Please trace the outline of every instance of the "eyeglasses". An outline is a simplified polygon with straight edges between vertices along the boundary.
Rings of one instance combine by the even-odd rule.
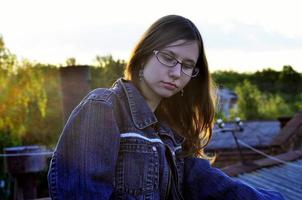
[[[153,52],[159,62],[164,65],[168,67],[174,67],[179,63],[181,66],[181,71],[186,75],[191,77],[195,77],[198,75],[199,71],[199,69],[193,65],[184,63],[177,60],[174,56],[170,55],[167,53],[161,52],[157,50],[154,50]]]

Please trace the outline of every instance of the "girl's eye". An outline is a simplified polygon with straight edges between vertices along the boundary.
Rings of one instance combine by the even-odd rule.
[[[163,54],[162,52],[161,56],[164,60],[170,62],[174,62],[175,59],[171,56],[167,54]]]
[[[193,69],[195,67],[189,64],[183,64],[182,67],[186,69]]]

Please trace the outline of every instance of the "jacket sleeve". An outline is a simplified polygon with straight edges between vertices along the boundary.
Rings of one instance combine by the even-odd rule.
[[[230,200],[285,200],[280,193],[273,191],[256,188],[254,188],[240,181],[236,181],[222,172],[222,171],[216,168],[211,167],[208,161],[203,159],[190,157],[185,159],[184,184],[184,191],[185,199],[196,200],[202,199],[209,200],[219,199]]]
[[[104,101],[92,100],[83,100],[81,104],[72,112],[63,130],[53,155],[48,174],[48,180],[50,195],[54,200],[79,199],[109,199],[113,192],[114,185],[115,167],[118,155],[120,139],[119,131],[112,107]]]

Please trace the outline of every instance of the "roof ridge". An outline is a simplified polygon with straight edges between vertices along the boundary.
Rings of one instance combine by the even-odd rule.
[[[246,163],[247,164],[236,164],[232,165],[222,168],[222,171],[225,173],[230,176],[236,176],[242,173],[252,172],[253,171],[263,168],[269,167],[280,164],[280,162],[267,158],[263,158],[265,159],[262,159]],[[281,160],[289,162],[296,160],[300,158],[302,158],[302,148],[299,149],[291,151],[281,154],[274,156],[275,157]]]

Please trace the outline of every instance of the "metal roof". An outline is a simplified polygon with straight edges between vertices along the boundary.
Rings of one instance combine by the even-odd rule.
[[[302,200],[302,159],[296,161],[268,168],[263,168],[250,173],[245,173],[233,178],[236,180],[240,180],[251,186],[256,187],[278,191],[283,195],[285,199],[290,200]]]
[[[249,145],[254,147],[265,146],[269,145],[271,143],[275,136],[277,136],[280,131],[280,122],[276,120],[270,121],[247,121],[243,122],[243,126],[244,130],[241,132],[236,132],[236,137],[240,140]],[[209,144],[205,149],[232,149],[237,148],[231,132],[220,132],[216,130],[219,130],[216,125],[213,130],[213,134]],[[226,123],[225,126],[227,128],[231,128],[235,125],[231,123]]]

